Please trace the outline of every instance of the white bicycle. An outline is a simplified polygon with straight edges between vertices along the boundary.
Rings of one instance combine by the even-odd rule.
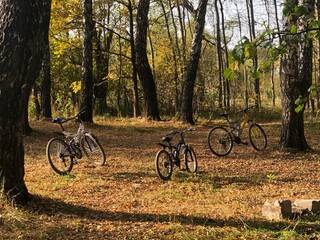
[[[105,164],[106,160],[106,155],[97,137],[90,133],[86,131],[82,120],[81,119],[81,115],[85,113],[85,109],[81,109],[77,115],[71,118],[65,119],[57,117],[51,121],[60,125],[62,132],[57,133],[65,137],[63,139],[58,137],[52,138],[48,143],[46,148],[46,152],[48,160],[51,166],[56,173],[63,175],[69,173],[72,169],[75,162],[75,158],[80,159],[82,158],[84,153],[88,159],[90,161],[94,164],[101,166]],[[63,126],[63,124],[71,120],[73,120],[79,124],[77,132],[75,133],[66,132]]]

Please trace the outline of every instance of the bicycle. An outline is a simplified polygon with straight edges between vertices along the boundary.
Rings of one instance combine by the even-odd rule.
[[[176,131],[173,131],[162,138],[162,143],[157,143],[163,148],[156,153],[155,163],[156,171],[159,177],[164,180],[168,180],[171,178],[173,171],[173,166],[175,165],[180,168],[181,167],[180,154],[183,154],[183,157],[187,172],[194,173],[197,171],[197,158],[194,149],[189,145],[185,142],[183,134],[188,131],[191,131],[195,129],[190,128],[180,132]],[[177,135],[175,134],[180,134],[180,140],[176,145],[172,145],[171,141],[174,138],[170,136]]]
[[[231,123],[229,119],[230,113],[223,113],[219,115],[225,118],[228,124],[229,130],[222,126],[218,126],[211,129],[207,136],[208,145],[212,153],[219,157],[228,155],[231,151],[233,147],[234,143],[248,145],[248,143],[241,140],[241,135],[245,127],[249,125],[248,130],[248,134],[249,140],[252,146],[255,150],[260,151],[267,147],[267,140],[266,135],[262,127],[249,117],[250,116],[246,113],[251,109],[256,106],[252,106],[239,111],[235,113],[237,114],[242,113],[242,116],[235,123]]]
[[[80,159],[82,158],[84,153],[88,159],[94,164],[101,166],[105,164],[106,160],[106,156],[104,151],[97,137],[90,133],[86,131],[81,116],[85,113],[85,109],[81,109],[76,116],[69,118],[65,119],[58,117],[53,119],[52,122],[60,125],[62,132],[57,133],[65,138],[56,137],[52,138],[48,143],[46,149],[46,154],[49,162],[53,170],[60,175],[64,175],[71,172],[73,166],[76,162],[75,158]],[[80,125],[79,126],[77,132],[75,133],[66,132],[63,123],[73,120]]]

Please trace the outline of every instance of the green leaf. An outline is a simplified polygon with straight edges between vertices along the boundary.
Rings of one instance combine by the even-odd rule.
[[[297,26],[296,25],[292,25],[290,31],[290,33],[297,33]]]
[[[260,78],[261,74],[259,70],[258,70],[251,72],[252,79],[253,78]]]
[[[232,69],[231,68],[227,68],[227,70],[226,68],[223,74],[224,78],[232,80],[233,78],[234,80],[234,73]]]
[[[302,111],[304,107],[304,105],[300,105],[295,108],[295,112],[298,113]]]

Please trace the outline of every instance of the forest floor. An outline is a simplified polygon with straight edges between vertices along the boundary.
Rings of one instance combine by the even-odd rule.
[[[293,220],[269,221],[262,217],[262,207],[266,200],[283,199],[290,200],[320,198],[320,143],[319,139],[320,123],[307,123],[305,129],[308,142],[313,150],[306,153],[285,153],[279,149],[280,122],[261,122],[268,138],[268,146],[265,151],[257,152],[251,146],[235,145],[229,156],[219,158],[213,155],[207,147],[206,139],[210,128],[220,123],[215,121],[210,122],[204,121],[196,125],[196,131],[186,133],[186,142],[194,146],[198,159],[198,174],[191,174],[176,168],[170,181],[162,181],[155,172],[154,160],[159,147],[156,143],[161,142],[161,137],[173,130],[183,130],[189,126],[174,122],[156,122],[139,119],[95,119],[95,124],[86,125],[87,129],[98,136],[107,154],[107,165],[100,167],[91,165],[85,158],[78,161],[69,175],[60,176],[51,169],[46,157],[45,151],[48,140],[55,136],[53,132],[59,130],[59,126],[47,121],[32,121],[31,125],[34,130],[31,136],[25,137],[25,181],[32,198],[27,207],[19,208],[0,203],[0,239],[320,239],[320,215],[311,215]],[[67,131],[75,130],[77,125],[67,125]]]

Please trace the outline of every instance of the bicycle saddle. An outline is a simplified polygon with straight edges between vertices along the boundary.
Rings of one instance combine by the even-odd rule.
[[[55,118],[51,121],[54,123],[60,123],[62,119],[58,117],[56,118]]]
[[[165,137],[163,137],[162,140],[164,142],[169,142],[173,139],[171,137],[167,136]]]

